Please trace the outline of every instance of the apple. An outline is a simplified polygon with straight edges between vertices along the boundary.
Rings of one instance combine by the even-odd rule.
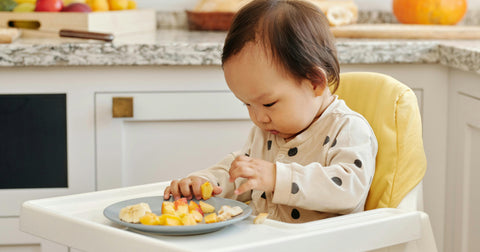
[[[58,12],[63,8],[63,4],[62,0],[37,0],[35,8],[36,13],[37,12]]]
[[[92,12],[92,9],[87,4],[83,3],[72,3],[68,5],[63,7],[61,10],[63,12]]]

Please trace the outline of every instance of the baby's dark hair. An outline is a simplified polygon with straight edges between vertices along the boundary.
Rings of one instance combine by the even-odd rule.
[[[336,52],[334,37],[330,31],[328,21],[323,13],[315,6],[304,1],[294,0],[254,0],[238,11],[227,35],[223,49],[222,58],[222,65],[232,56],[240,52],[247,42],[260,42],[266,50],[270,50],[274,62],[298,79],[309,79],[315,84],[333,86],[333,93],[338,88],[340,76],[340,70]],[[326,72],[326,80],[322,71]]]

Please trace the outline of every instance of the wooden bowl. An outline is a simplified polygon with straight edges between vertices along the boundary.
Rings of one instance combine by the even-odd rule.
[[[200,12],[190,11],[186,11],[187,16],[188,26],[190,30],[201,30],[226,31],[229,29],[234,17],[235,13],[233,12]]]

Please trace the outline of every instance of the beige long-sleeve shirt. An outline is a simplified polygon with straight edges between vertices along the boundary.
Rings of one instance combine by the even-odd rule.
[[[297,223],[321,219],[337,215],[363,211],[365,202],[375,170],[375,161],[378,145],[373,131],[367,121],[359,114],[348,108],[343,100],[336,99],[309,128],[291,140],[287,142],[282,138],[264,131],[254,126],[244,147],[241,152],[232,153],[216,165],[207,169],[190,174],[203,177],[222,187],[223,191],[219,196],[243,201],[250,200],[253,213],[269,212],[269,218],[286,222]],[[229,182],[229,171],[231,162],[239,155],[246,155],[276,163],[276,174],[275,191],[270,193],[256,190],[236,196],[233,192],[246,179],[240,178],[233,183]]]

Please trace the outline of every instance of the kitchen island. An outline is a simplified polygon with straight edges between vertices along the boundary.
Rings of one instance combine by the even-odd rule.
[[[164,181],[181,176],[214,163],[225,154],[241,146],[250,126],[247,112],[230,93],[223,79],[220,58],[225,32],[192,32],[184,30],[160,30],[154,33],[135,34],[116,38],[113,43],[65,38],[21,38],[10,44],[0,44],[0,94],[65,94],[67,111],[68,187],[62,188],[0,190],[0,199],[15,203],[0,209],[0,233],[10,234],[0,238],[0,246],[44,243],[17,230],[20,205],[27,200]],[[474,233],[467,230],[477,224],[474,214],[479,206],[467,202],[478,202],[480,187],[475,181],[480,178],[475,169],[476,157],[480,152],[480,121],[476,112],[480,109],[480,41],[434,40],[410,40],[338,39],[337,46],[342,72],[359,71],[371,71],[389,74],[410,86],[416,92],[422,114],[428,169],[424,181],[424,211],[429,215],[439,250],[456,251],[464,245],[458,237],[468,237],[465,240],[475,245]],[[132,117],[111,117],[114,98],[132,98]],[[193,156],[189,159],[178,157],[179,152],[196,154],[200,148],[211,150],[207,155]],[[193,137],[202,143],[210,142],[211,146],[205,146],[190,142]]]

